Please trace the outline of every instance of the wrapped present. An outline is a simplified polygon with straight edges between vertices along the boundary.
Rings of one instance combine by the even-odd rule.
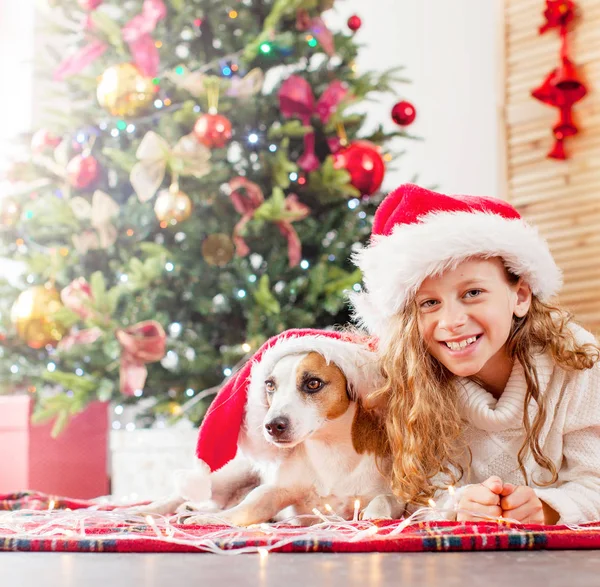
[[[93,402],[85,411],[72,417],[64,431],[55,440],[51,436],[52,423],[36,425],[31,423],[32,401],[28,396],[0,396],[0,494],[26,490],[34,490],[55,495],[66,495],[76,498],[92,498],[110,493],[107,470],[108,432],[107,403]]]

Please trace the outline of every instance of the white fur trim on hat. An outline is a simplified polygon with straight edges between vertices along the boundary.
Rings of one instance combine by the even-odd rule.
[[[397,225],[389,236],[373,235],[371,244],[353,255],[353,261],[363,272],[365,292],[351,295],[355,318],[373,334],[385,340],[390,318],[402,310],[428,276],[440,274],[469,257],[501,257],[510,271],[524,278],[539,299],[546,301],[555,295],[561,287],[562,277],[545,241],[534,228],[521,219],[508,219],[496,214],[480,212],[435,212],[422,217],[418,223]]]
[[[364,344],[349,340],[317,335],[311,335],[286,337],[278,341],[262,355],[261,360],[253,365],[251,373],[248,395],[249,399],[255,392],[264,395],[264,382],[278,361],[285,356],[310,352],[317,352],[323,356],[328,363],[335,363],[344,374],[350,386],[354,399],[362,396],[379,383],[379,371],[377,367],[375,354]]]

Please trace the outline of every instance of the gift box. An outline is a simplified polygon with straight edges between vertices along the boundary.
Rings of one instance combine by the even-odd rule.
[[[111,486],[113,499],[123,502],[162,498],[172,494],[175,490],[174,474],[177,470],[193,468],[195,459],[195,449],[198,433],[197,429],[190,427],[167,426],[162,428],[127,430],[110,430],[111,466]]]
[[[0,493],[9,493],[27,490],[34,490],[54,495],[63,495],[75,498],[92,498],[110,493],[107,471],[108,429],[107,403],[93,402],[83,412],[72,417],[63,432],[55,440],[51,436],[52,423],[31,424],[32,400],[26,396],[0,396]]]

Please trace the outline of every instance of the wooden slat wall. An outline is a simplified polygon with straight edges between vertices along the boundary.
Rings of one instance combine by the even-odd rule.
[[[520,210],[525,217],[537,226],[549,242],[554,255],[564,273],[565,283],[559,302],[574,313],[577,321],[600,335],[600,0],[577,0],[580,16],[573,31],[569,36],[572,59],[579,67],[588,88],[588,95],[574,107],[574,119],[581,133],[565,142],[570,159],[564,162],[547,159],[546,155],[552,145],[551,128],[558,117],[558,111],[533,99],[529,94],[558,63],[559,37],[555,29],[539,36],[537,27],[543,23],[544,0],[504,0],[504,72],[506,81],[504,103],[507,184],[505,188],[507,199]]]

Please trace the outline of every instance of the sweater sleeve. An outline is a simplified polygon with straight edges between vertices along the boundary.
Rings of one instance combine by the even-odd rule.
[[[558,474],[558,480],[554,487],[536,489],[537,496],[555,510],[560,516],[558,523],[569,524],[576,524],[600,520],[600,362],[592,368],[578,373],[574,380],[573,394],[568,407],[568,415],[563,436],[563,462]]]

